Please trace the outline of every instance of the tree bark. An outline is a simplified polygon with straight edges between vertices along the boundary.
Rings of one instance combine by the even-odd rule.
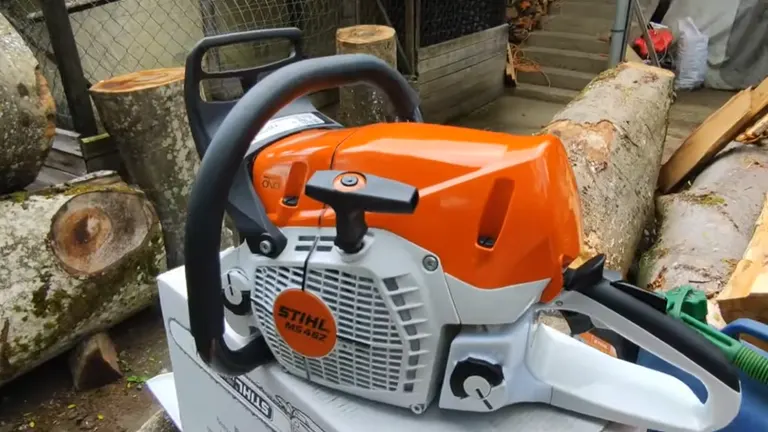
[[[661,69],[634,63],[625,63],[604,72],[593,80],[578,97],[557,114],[542,132],[559,137],[567,151],[578,184],[582,208],[584,241],[582,257],[604,252],[607,260],[606,267],[626,275],[632,261],[646,224],[652,218],[654,205],[653,197],[660,166],[669,110],[672,101],[674,73]]]
[[[173,268],[184,264],[184,234],[188,198],[199,164],[199,160],[189,126],[184,103],[184,71],[182,67],[141,71],[100,81],[91,88],[91,94],[105,128],[113,139],[131,178],[147,195],[154,204],[162,224],[168,267]],[[227,240],[227,246],[231,245],[231,238],[226,233],[221,237]]]
[[[342,87],[339,91],[339,98],[338,121],[347,126],[357,126],[388,121],[394,117],[392,107],[386,95],[366,83]],[[396,69],[397,61],[396,35],[394,28],[378,25],[359,25],[338,29],[336,33],[336,54],[370,54],[383,60]]]
[[[165,267],[161,228],[152,205],[142,192],[125,184],[114,172],[99,172],[60,185],[30,193],[20,192],[0,197],[0,335],[0,381],[1,385],[70,348],[83,337],[108,328],[150,305],[156,298],[155,278]]]
[[[55,103],[46,80],[43,76],[36,58],[20,36],[1,13],[0,15],[0,194],[21,190],[35,180],[52,146],[55,129]]]
[[[639,285],[654,291],[666,291],[682,285],[690,284],[704,291],[710,299],[722,290],[742,256],[752,236],[755,222],[760,213],[768,184],[768,149],[732,143],[730,147],[719,154],[711,165],[698,175],[688,190],[673,194],[661,196],[657,199],[658,238],[653,247],[643,254],[639,264],[638,281]],[[709,319],[713,324],[720,320],[715,305],[710,301],[711,315]]]

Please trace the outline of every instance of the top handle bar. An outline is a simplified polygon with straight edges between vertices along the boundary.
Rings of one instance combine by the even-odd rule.
[[[240,78],[245,92],[258,81],[261,75],[278,69],[303,59],[302,38],[302,31],[297,28],[279,28],[275,29],[263,29],[212,36],[204,38],[194,46],[187,57],[185,67],[185,104],[192,134],[199,156],[203,156],[212,139],[213,132],[205,127],[210,119],[205,118],[217,103],[213,102],[207,102],[202,99],[200,85],[203,80],[233,78]],[[291,42],[291,51],[287,57],[268,64],[219,72],[204,71],[202,65],[205,54],[214,48],[249,42],[261,42],[280,39],[287,40]],[[233,104],[234,100],[227,103]]]
[[[291,101],[309,93],[359,83],[371,84],[385,92],[399,117],[407,121],[422,122],[418,95],[403,76],[385,62],[371,55],[351,54],[317,58],[290,64],[280,69],[280,73],[267,75],[253,87],[237,102],[218,128],[205,152],[189,198],[185,237],[185,266],[191,334],[195,337],[196,348],[203,361],[219,373],[233,375],[246,373],[267,362],[271,357],[263,337],[254,339],[238,350],[229,349],[224,340],[224,319],[219,255],[220,231],[230,191],[237,171],[253,139],[270,118]],[[268,220],[265,213],[260,219]]]

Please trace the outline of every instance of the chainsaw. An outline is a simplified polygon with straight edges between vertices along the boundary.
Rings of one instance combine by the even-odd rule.
[[[299,29],[270,29],[204,38],[191,52],[186,65],[186,107],[201,164],[189,197],[184,268],[190,333],[198,356],[206,368],[223,377],[251,376],[258,369],[277,362],[285,373],[362,400],[402,408],[402,415],[420,416],[433,404],[443,410],[488,413],[522,402],[540,403],[628,425],[667,431],[714,431],[727,425],[738,413],[742,394],[737,371],[705,337],[665,313],[665,300],[625,282],[606,269],[603,255],[569,267],[579,255],[582,238],[579,192],[562,143],[554,136],[521,136],[424,123],[417,93],[401,74],[376,57],[360,54],[303,59]],[[589,319],[594,326],[610,330],[698,378],[709,392],[703,404],[688,386],[676,378],[606,354],[540,322],[538,316],[549,309]],[[309,94],[352,84],[370,84],[387,96],[396,113],[396,122],[347,128],[317,110]],[[259,68],[222,72],[203,71],[201,63],[206,51],[225,44],[283,38],[293,43],[289,58]],[[241,78],[244,95],[235,101],[205,101],[199,86],[206,79]],[[221,226],[226,213],[230,216],[242,240],[239,246],[220,255]]]

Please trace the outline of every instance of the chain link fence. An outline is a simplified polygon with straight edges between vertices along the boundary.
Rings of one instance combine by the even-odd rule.
[[[329,55],[335,53],[335,31],[343,23],[343,6],[340,0],[66,0],[66,6],[80,56],[85,79],[89,85],[110,77],[146,69],[183,66],[188,52],[203,36],[258,29],[293,26],[304,30],[304,53],[311,57]],[[48,80],[57,103],[58,127],[72,129],[72,123],[56,61],[39,2],[57,0],[0,0],[0,10],[22,36],[38,58],[44,75]],[[241,44],[211,51],[205,60],[205,70],[229,70],[271,62],[288,55],[288,44],[283,41],[255,44]],[[208,87],[209,93],[216,99],[227,99],[238,96],[242,92],[239,81],[218,82]]]
[[[504,24],[505,18],[506,0],[422,0],[421,5],[420,37],[421,47],[433,45],[474,33],[479,32]]]

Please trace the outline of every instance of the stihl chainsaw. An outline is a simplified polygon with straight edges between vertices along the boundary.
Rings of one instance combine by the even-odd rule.
[[[539,402],[629,425],[668,431],[714,431],[727,425],[738,413],[741,397],[738,373],[706,338],[665,313],[664,299],[628,284],[604,270],[604,257],[599,255],[573,270],[568,267],[579,254],[582,240],[579,193],[564,147],[555,136],[520,136],[423,123],[418,96],[403,76],[378,58],[365,55],[342,55],[302,60],[297,29],[275,29],[205,38],[194,50],[187,63],[187,110],[202,162],[189,199],[185,252],[190,329],[200,358],[217,374],[237,377],[276,360],[288,373],[356,397],[405,408],[403,415],[420,415],[433,403],[446,410],[489,412],[520,402]],[[611,330],[698,378],[709,392],[705,404],[679,379],[608,355],[537,321],[537,314],[549,308],[588,316],[596,326]],[[398,122],[346,128],[318,111],[307,98],[310,93],[358,83],[373,85],[386,95],[397,112]],[[203,72],[200,65],[205,50],[239,40],[286,38],[295,43],[290,58],[255,71]],[[238,76],[254,83],[238,101],[206,102],[200,96],[200,80]],[[220,229],[225,213],[230,215],[244,242],[220,261]],[[249,341],[238,349],[229,342],[235,334]]]

